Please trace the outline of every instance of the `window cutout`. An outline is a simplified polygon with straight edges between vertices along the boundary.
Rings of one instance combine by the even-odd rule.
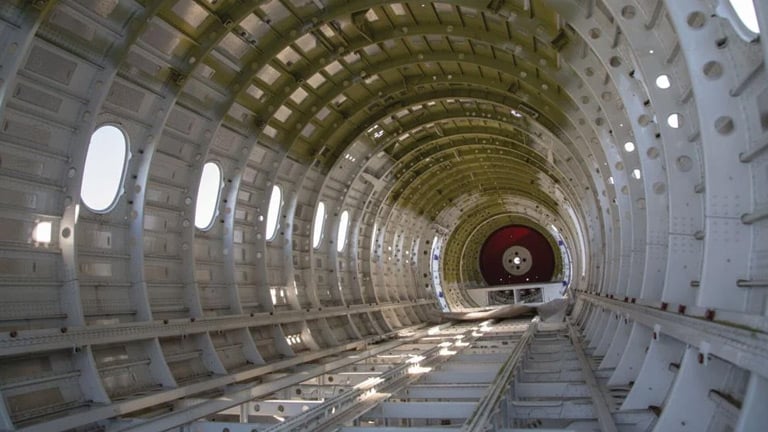
[[[666,89],[670,88],[671,84],[671,82],[668,75],[659,75],[656,80],[656,86],[661,89]]]
[[[626,152],[632,152],[635,150],[635,146],[633,142],[629,141],[624,144],[624,148]]]
[[[432,286],[439,301],[440,307],[443,311],[448,311],[449,309],[441,283],[440,268],[440,260],[442,245],[442,238],[436,235],[433,239],[432,242],[429,267],[431,272]],[[429,289],[429,283],[425,286]],[[428,239],[425,244],[429,245]]]
[[[347,236],[347,232],[349,223],[349,212],[346,210],[344,210],[341,215],[340,219],[338,232],[337,237],[337,251],[341,252],[344,248]]]
[[[96,129],[91,138],[84,165],[81,192],[81,198],[84,204],[91,210],[98,213],[106,213],[113,208],[120,192],[127,160],[128,148],[127,138],[122,130],[113,125],[105,125]]]
[[[199,229],[205,231],[209,230],[213,224],[220,195],[222,183],[222,175],[221,170],[218,164],[214,162],[208,162],[204,164],[199,185],[196,199],[195,218],[195,226]]]
[[[753,0],[730,0],[730,3],[737,15],[747,29],[756,34],[760,34],[760,31],[755,8]]]
[[[281,207],[282,199],[282,192],[280,187],[274,184],[269,203],[266,225],[266,237],[269,241],[273,240],[276,234],[278,226],[278,218]]]
[[[33,230],[33,240],[38,243],[50,243],[52,238],[52,222],[46,221],[41,221],[43,222],[38,222]]]
[[[322,239],[323,235],[324,222],[326,216],[325,205],[322,201],[318,203],[313,226],[313,241],[312,239],[313,248],[318,248]]]
[[[667,121],[668,124],[671,128],[676,129],[680,127],[681,121],[681,117],[679,114],[675,113],[668,116]]]

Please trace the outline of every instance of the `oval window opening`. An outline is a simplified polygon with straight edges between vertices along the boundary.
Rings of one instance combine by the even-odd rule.
[[[339,224],[339,228],[337,238],[337,251],[340,252],[344,249],[347,236],[347,232],[349,223],[349,212],[346,210],[344,210],[341,215]]]
[[[120,192],[127,159],[127,138],[123,131],[114,125],[105,125],[96,129],[93,134],[87,152],[83,172],[81,191],[81,198],[84,204],[91,210],[98,213],[105,213],[112,209]]]
[[[326,214],[325,208],[325,204],[321,200],[318,204],[315,216],[313,227],[313,241],[312,239],[313,248],[318,248],[322,239],[323,235],[323,231],[325,218]]]
[[[271,192],[266,223],[266,236],[267,240],[273,240],[276,234],[278,226],[278,216],[280,211],[282,200],[282,192],[280,186],[274,185]]]
[[[222,182],[221,170],[217,163],[211,162],[207,162],[203,167],[196,200],[195,221],[195,226],[201,230],[206,230],[210,229],[213,223],[220,194]]]

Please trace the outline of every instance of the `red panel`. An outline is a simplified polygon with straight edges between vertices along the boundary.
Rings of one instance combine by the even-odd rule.
[[[520,225],[510,225],[499,229],[488,237],[481,248],[479,262],[481,273],[488,285],[499,285],[543,281],[550,281],[553,275],[555,266],[554,253],[547,239],[538,231],[529,227]],[[530,252],[532,261],[531,268],[525,273],[521,275],[510,274],[504,267],[503,258],[505,251],[514,246],[519,246],[525,248]]]

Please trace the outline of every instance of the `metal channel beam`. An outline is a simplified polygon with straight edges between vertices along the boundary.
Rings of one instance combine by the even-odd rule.
[[[577,382],[543,382],[539,383],[525,382],[516,382],[514,385],[515,398],[581,398],[590,396],[588,385]]]
[[[413,356],[399,357],[400,365],[374,377],[374,382],[363,388],[356,387],[329,399],[309,410],[267,430],[271,432],[290,432],[308,430],[317,432],[335,430],[342,424],[348,424],[364,415],[368,418],[383,416],[382,411],[386,405],[385,401],[393,394],[401,393],[408,386],[422,379],[422,374],[410,371],[415,366],[424,366],[433,367],[437,364],[450,364],[451,357],[441,354],[448,335],[444,334],[440,336],[429,336],[422,338],[419,342],[426,340],[432,340],[432,344],[421,344],[432,348],[418,350],[418,354],[421,359],[416,363],[412,363]],[[470,340],[474,340],[472,328],[463,332]],[[414,344],[400,346],[404,348]]]
[[[393,347],[388,343],[352,357],[347,357],[322,365],[311,368],[299,374],[292,374],[276,380],[241,390],[228,393],[221,397],[181,410],[156,417],[152,421],[123,429],[121,431],[144,432],[151,432],[164,431],[221,411],[257,398],[263,397],[283,388],[297,384],[310,378],[361,360],[388,350]]]
[[[378,382],[374,382],[370,386],[356,387],[332,398],[327,399],[312,409],[291,418],[283,423],[267,429],[271,432],[283,432],[307,430],[315,431],[324,429],[332,424],[341,424],[369,411],[382,401],[388,398],[391,392],[397,390],[410,381],[418,379],[418,376],[409,376],[409,369],[414,365],[404,358],[400,365],[377,377]],[[441,347],[436,346],[431,349],[420,354],[425,359],[418,362],[430,362],[436,360]]]
[[[691,346],[698,347],[707,346],[709,353],[744,369],[757,373],[763,377],[768,378],[768,334],[755,329],[692,317],[657,309],[651,307],[614,300],[587,293],[579,292],[579,297],[584,300],[619,313],[638,323],[652,329],[658,327],[658,331]]]
[[[474,385],[440,384],[431,385],[419,384],[408,387],[404,393],[399,397],[406,397],[414,399],[478,399],[482,397],[487,390],[487,383]]]
[[[352,350],[362,350],[374,340],[363,340],[319,351],[315,351],[274,363],[161,392],[104,406],[95,406],[87,411],[59,418],[49,422],[36,424],[19,430],[25,432],[51,432],[74,428],[175,400],[199,394],[203,392],[226,387],[233,384],[287,368]],[[243,403],[256,398],[268,395],[288,386],[295,385],[314,377],[376,355],[388,352],[414,339],[405,339],[378,344],[365,351],[356,351],[354,356],[349,356],[324,364],[266,383],[253,385],[245,388],[239,387],[223,397],[185,409],[179,410],[138,425],[132,424],[126,428],[117,430],[132,430],[154,432],[170,429]],[[416,330],[416,336],[426,334],[428,330]]]
[[[530,370],[524,369],[519,372],[519,380],[526,382],[552,382],[575,381],[579,381],[583,380],[583,373],[581,369],[573,370],[562,370],[558,369],[546,370]]]
[[[491,363],[471,363],[455,361],[452,361],[441,366],[440,370],[442,371],[455,373],[459,374],[463,373],[467,373],[484,372],[491,368],[496,367],[496,368],[500,367],[503,362]]]
[[[454,356],[454,360],[461,362],[486,363],[502,363],[507,359],[508,353],[504,352],[483,354],[481,353],[471,353],[469,349],[465,351]]]
[[[485,286],[469,287],[465,288],[474,291],[484,292],[491,291],[504,291],[518,289],[545,288],[556,288],[558,289],[563,287],[563,281],[551,281],[553,282],[531,283],[527,283],[503,285]]]
[[[534,322],[529,324],[527,329],[523,335],[509,355],[506,361],[500,369],[488,391],[478,403],[474,411],[470,415],[462,428],[464,432],[484,431],[504,394],[506,393],[509,385],[512,380],[522,358],[536,330],[537,323]]]
[[[169,320],[167,324],[161,321],[123,323],[109,325],[89,326],[29,331],[20,331],[12,338],[8,332],[0,333],[0,356],[26,355],[39,352],[66,349],[70,350],[81,346],[122,343],[131,341],[202,333],[281,324],[399,308],[434,303],[430,300],[419,300],[409,304],[389,303],[377,305],[354,305],[339,307],[329,307],[299,311],[289,311],[274,313],[259,313],[206,318]]]
[[[578,359],[568,360],[564,359],[557,361],[530,361],[526,362],[525,370],[534,373],[540,371],[545,372],[555,370],[572,370],[577,369],[580,365]]]
[[[462,384],[485,383],[492,382],[498,371],[494,368],[488,371],[473,371],[469,372],[459,371],[433,371],[422,379],[422,383],[435,384]]]
[[[304,427],[304,430],[312,432],[337,432],[340,424],[353,424],[354,421],[365,414],[376,406],[376,405],[391,396],[387,393],[383,394],[375,394],[365,399],[338,415],[334,417],[334,421],[310,427]]]
[[[461,419],[466,418],[472,414],[475,408],[475,402],[457,402],[384,402],[378,405],[375,409],[370,411],[365,417],[370,419],[383,418],[434,419]]]
[[[301,413],[323,402],[319,400],[268,400],[264,401],[251,401],[239,406],[232,407],[219,412],[218,414],[240,416],[243,406],[247,407],[246,413],[249,415],[289,417],[301,414]],[[198,403],[204,401],[198,400]]]
[[[612,416],[606,399],[599,385],[581,345],[581,340],[571,322],[569,320],[568,326],[572,344],[574,349],[581,364],[584,379],[590,390],[593,403],[594,411],[597,416],[601,431],[606,432],[617,432],[618,430]]]
[[[509,417],[516,419],[546,419],[591,420],[596,417],[594,405],[590,399],[582,400],[566,400],[524,401],[510,401]],[[609,431],[601,426],[600,428],[601,432]]]

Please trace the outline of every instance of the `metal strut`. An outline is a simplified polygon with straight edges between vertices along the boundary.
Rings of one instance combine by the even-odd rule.
[[[532,322],[503,364],[493,381],[493,384],[478,403],[474,411],[466,421],[460,432],[476,432],[485,431],[490,423],[492,417],[501,401],[506,393],[523,356],[529,345],[537,328],[538,322]]]
[[[572,323],[568,319],[568,327],[572,344],[581,365],[584,379],[589,388],[601,431],[606,432],[617,432],[617,428],[607,403],[606,399],[592,370],[581,345],[581,340]]]

